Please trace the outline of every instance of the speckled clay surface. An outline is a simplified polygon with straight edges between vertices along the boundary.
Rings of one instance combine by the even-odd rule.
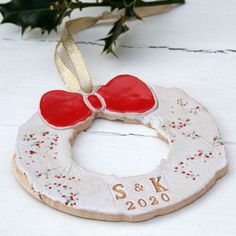
[[[227,167],[224,145],[215,121],[209,113],[203,106],[187,95],[182,90],[175,88],[164,88],[156,86],[149,88],[155,99],[155,103],[152,108],[144,112],[117,112],[106,110],[106,103],[97,113],[95,108],[89,117],[74,126],[61,129],[47,123],[41,116],[39,112],[35,113],[25,124],[20,127],[17,139],[16,152],[13,163],[17,178],[23,186],[36,197],[47,204],[65,212],[82,217],[115,221],[141,221],[176,210],[188,204],[206,192],[215,182],[218,178],[225,174]],[[72,159],[71,148],[74,139],[78,133],[92,125],[92,120],[98,117],[113,120],[118,119],[130,123],[137,122],[157,130],[157,135],[169,143],[169,153],[168,158],[164,160],[151,172],[144,175],[125,177],[108,176],[91,172],[82,167]]]

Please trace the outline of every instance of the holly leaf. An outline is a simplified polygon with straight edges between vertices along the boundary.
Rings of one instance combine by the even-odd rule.
[[[102,39],[105,43],[105,45],[102,52],[111,53],[116,56],[118,56],[114,53],[113,49],[114,45],[115,47],[117,39],[121,36],[120,35],[128,31],[129,29],[125,22],[128,18],[133,17],[137,17],[135,18],[141,19],[136,13],[134,9],[135,7],[136,1],[140,1],[138,0],[104,0],[101,2],[106,3],[110,3],[111,7],[111,11],[123,9],[123,15],[116,21],[106,37]],[[122,5],[118,6],[116,5],[112,5],[112,3],[119,3]]]
[[[99,40],[103,40],[105,43],[103,50],[103,52],[110,53],[111,53],[116,56],[117,56],[114,52],[112,47],[116,45],[116,41],[120,35],[128,31],[129,29],[125,22],[125,17],[123,16],[121,16],[114,24],[113,26],[106,37]]]
[[[57,27],[61,22],[64,17],[70,14],[71,10],[67,8],[65,4],[65,0],[56,0],[58,1],[52,0],[13,0],[8,3],[0,4],[0,12],[3,17],[2,23],[12,23],[17,25],[22,28],[22,34],[24,33],[25,29],[29,27],[32,29],[37,28],[41,28],[43,34],[46,30],[49,34],[52,30],[56,30]],[[66,3],[70,2],[72,0],[67,0]]]

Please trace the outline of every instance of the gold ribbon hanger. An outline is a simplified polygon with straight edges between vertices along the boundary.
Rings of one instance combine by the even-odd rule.
[[[59,41],[56,46],[54,56],[56,65],[59,73],[65,85],[68,90],[74,92],[80,89],[87,93],[92,92],[93,88],[92,80],[89,74],[86,64],[80,51],[73,38],[73,34],[77,33],[81,31],[96,25],[99,21],[110,20],[114,20],[118,19],[121,15],[123,11],[121,10],[115,13],[104,12],[100,15],[96,17],[84,17],[71,20],[66,23],[61,37]],[[142,7],[136,8],[135,11],[141,18],[158,14],[166,12],[170,10],[170,5],[160,5],[162,6]]]

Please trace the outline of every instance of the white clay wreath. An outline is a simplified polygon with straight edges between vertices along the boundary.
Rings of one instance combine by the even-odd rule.
[[[179,209],[195,200],[207,191],[215,182],[218,178],[224,175],[227,169],[227,162],[223,143],[217,126],[213,118],[203,106],[187,95],[182,90],[175,88],[149,87],[138,78],[128,75],[122,75],[114,78],[106,85],[97,87],[91,94],[73,93],[57,90],[46,93],[41,99],[39,111],[20,128],[17,140],[16,153],[14,160],[14,170],[21,185],[37,198],[45,203],[62,211],[75,215],[88,218],[115,221],[141,221]],[[169,143],[169,153],[168,158],[164,160],[151,172],[144,175],[125,177],[119,177],[94,173],[83,168],[72,159],[71,147],[77,134],[91,126],[94,118],[102,118],[112,120],[121,120],[125,122],[142,124],[156,130],[158,136]]]

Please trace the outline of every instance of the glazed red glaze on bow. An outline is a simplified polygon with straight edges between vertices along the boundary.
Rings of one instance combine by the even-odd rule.
[[[105,110],[116,113],[143,113],[149,111],[154,107],[156,102],[151,90],[148,86],[136,77],[129,75],[119,75],[105,85],[100,87],[94,94],[88,95],[87,100],[95,110],[99,110],[104,106],[96,93],[102,97],[105,103]],[[45,93],[42,97],[40,103],[40,111],[41,115],[46,122],[54,127],[63,128],[73,126],[85,120],[91,116],[93,112],[86,104],[83,96],[86,96],[79,93],[75,93],[59,90],[55,90]]]

